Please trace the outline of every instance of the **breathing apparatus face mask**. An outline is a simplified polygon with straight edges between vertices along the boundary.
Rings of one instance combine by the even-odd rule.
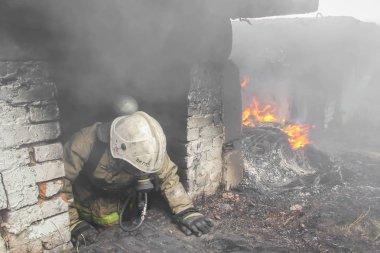
[[[131,164],[121,159],[117,159],[117,163],[128,173],[136,177],[137,178],[136,189],[137,192],[148,192],[154,189],[155,188],[153,183],[152,182],[152,178],[155,177],[155,173],[146,173],[138,169]]]
[[[120,166],[123,170],[129,174],[130,174],[136,177],[140,177],[148,173],[146,173],[138,169],[134,166],[128,162],[124,160],[120,159],[116,159],[118,166]]]

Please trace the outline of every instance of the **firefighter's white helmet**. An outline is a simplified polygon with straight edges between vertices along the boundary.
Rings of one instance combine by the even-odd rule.
[[[166,138],[160,124],[153,118],[144,112],[139,111],[130,115],[119,117],[114,120],[111,125],[110,136],[110,146],[112,157],[127,161],[139,170],[148,173],[156,173],[162,168],[166,153]]]

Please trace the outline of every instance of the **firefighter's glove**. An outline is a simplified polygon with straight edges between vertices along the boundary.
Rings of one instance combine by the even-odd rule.
[[[194,208],[189,208],[174,216],[178,225],[182,232],[186,234],[188,236],[192,234],[194,234],[199,237],[203,234],[207,234],[213,226],[214,225],[212,221],[202,214],[198,212],[199,211]]]
[[[96,242],[97,236],[98,236],[98,232],[92,225],[85,221],[79,221],[79,222],[73,225],[71,229],[71,241],[72,243],[75,247],[86,246]]]

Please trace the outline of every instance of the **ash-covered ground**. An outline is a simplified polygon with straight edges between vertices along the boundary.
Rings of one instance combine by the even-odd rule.
[[[380,252],[380,147],[376,143],[370,147],[366,144],[361,147],[347,144],[340,141],[335,143],[331,141],[311,145],[300,151],[292,153],[280,138],[274,138],[276,131],[270,130],[269,138],[265,137],[264,146],[260,147],[252,139],[256,131],[246,130],[243,142],[243,152],[246,168],[246,177],[235,191],[221,192],[214,196],[198,200],[198,205],[216,224],[211,234],[198,238],[194,236],[187,237],[180,232],[171,220],[168,210],[161,204],[163,200],[157,197],[153,198],[152,206],[148,213],[148,219],[138,231],[133,233],[125,233],[117,226],[101,232],[98,244],[80,248],[79,252],[233,252],[376,252]],[[262,131],[259,136],[263,138]]]

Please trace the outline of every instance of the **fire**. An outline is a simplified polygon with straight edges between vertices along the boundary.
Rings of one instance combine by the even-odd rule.
[[[249,118],[251,114],[250,109],[251,108],[247,108],[243,111],[242,118],[243,125],[253,127],[255,127],[255,125],[252,121],[251,122]]]
[[[259,103],[256,99],[253,99],[253,106],[251,112],[255,119],[260,122],[276,122],[278,121],[276,117],[275,118],[276,110],[270,104],[266,105],[261,109]]]
[[[281,129],[281,130],[289,136],[288,140],[294,150],[296,150],[302,148],[307,145],[311,143],[310,139],[308,138],[308,134],[311,127],[310,126],[302,125],[289,125],[285,127]]]
[[[269,104],[264,106],[264,107],[260,106],[260,103],[254,98],[252,101],[251,105],[244,109],[242,117],[243,125],[250,126],[255,126],[254,122],[278,122],[283,121],[278,119],[275,117],[276,111],[273,107],[273,106]]]
[[[259,101],[254,97],[251,104],[244,108],[242,115],[242,121],[243,125],[251,127],[256,127],[257,123],[259,122],[278,123],[283,126],[281,129],[284,133],[288,135],[288,140],[291,146],[294,150],[300,149],[311,143],[312,143],[308,136],[311,126],[298,124],[293,124],[285,125],[286,119],[276,117],[277,111],[272,104],[268,104],[261,106]],[[241,85],[242,89],[246,88],[250,79],[246,77],[243,81]]]

